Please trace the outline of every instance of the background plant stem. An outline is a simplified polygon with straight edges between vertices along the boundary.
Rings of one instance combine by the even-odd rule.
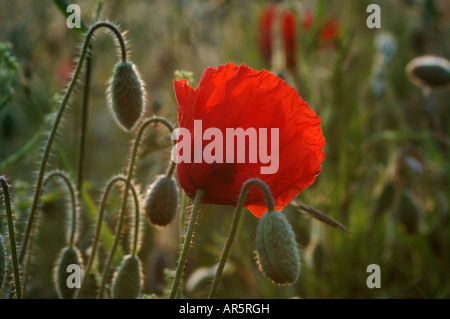
[[[184,267],[186,261],[187,255],[191,242],[193,232],[196,221],[197,216],[199,209],[200,202],[204,195],[204,191],[200,190],[197,190],[193,205],[193,209],[191,215],[182,250],[177,267],[172,287],[170,294],[169,299],[174,299],[177,292],[181,277]]]

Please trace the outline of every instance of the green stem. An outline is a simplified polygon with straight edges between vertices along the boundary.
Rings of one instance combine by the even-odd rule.
[[[274,211],[274,205],[272,196],[269,189],[265,183],[258,179],[248,179],[244,184],[241,190],[237,205],[235,211],[232,223],[228,237],[225,245],[223,249],[219,263],[216,272],[208,298],[210,299],[214,299],[217,291],[223,271],[225,265],[233,242],[236,234],[241,214],[242,209],[245,203],[246,197],[249,187],[255,185],[259,187],[264,193],[269,213],[270,212]]]
[[[171,161],[171,163],[166,174],[166,176],[170,178],[170,176],[171,178],[174,172],[176,167],[176,163]]]
[[[4,200],[5,204],[8,227],[10,242],[12,260],[14,272],[14,283],[16,291],[16,299],[22,299],[22,293],[20,275],[18,258],[17,257],[16,246],[15,233],[14,229],[12,211],[10,197],[9,188],[8,184],[6,180],[3,176],[0,176],[0,183],[2,187],[4,196]]]
[[[187,255],[191,242],[193,232],[199,210],[201,200],[205,194],[203,190],[197,190],[196,193],[193,205],[193,209],[191,214],[189,223],[182,250],[178,263],[172,287],[170,294],[169,299],[174,299],[177,292],[181,277],[184,267],[186,261]]]
[[[154,123],[160,123],[164,125],[172,132],[174,128],[172,124],[166,119],[162,117],[152,117],[143,122],[139,128],[139,130],[134,141],[129,164],[122,204],[117,230],[112,247],[105,266],[100,287],[99,294],[100,299],[102,298],[106,282],[115,252],[117,248],[120,239],[120,235],[122,230],[128,196],[129,189],[134,172],[135,164],[141,139],[146,128],[150,125]]]
[[[77,218],[77,206],[78,208],[77,198],[74,185],[69,176],[65,173],[61,171],[56,170],[48,173],[45,178],[43,184],[45,189],[46,184],[53,178],[59,178],[65,183],[70,196],[71,204],[72,219],[71,228],[69,239],[69,246],[74,246],[76,230]]]
[[[24,266],[23,271],[23,285],[22,283],[24,293],[23,294],[23,298],[27,297],[26,296],[26,289],[28,282],[30,272],[32,255],[31,252],[33,251],[34,245],[34,238],[35,230],[37,226],[37,223],[34,223],[33,228],[31,231],[32,235],[30,238],[30,243],[29,241],[28,249]]]
[[[182,207],[181,205],[180,223],[179,228],[180,240],[180,244],[182,245],[184,241],[185,233],[186,217],[187,207],[189,203],[189,197],[184,193],[186,192],[182,191],[181,199]]]
[[[26,229],[19,256],[19,263],[21,263],[27,250],[27,246],[34,220],[40,198],[42,185],[45,171],[53,143],[60,123],[69,100],[82,69],[83,62],[86,56],[90,41],[95,30],[101,27],[106,27],[113,31],[117,38],[120,44],[122,56],[122,60],[125,61],[127,55],[125,42],[119,30],[112,24],[108,22],[99,22],[91,26],[91,27],[86,35],[86,37],[82,47],[81,53],[75,72],[62,100],[46,144],[40,166],[36,183],[33,201],[30,213],[29,215]]]
[[[77,198],[74,184],[71,179],[66,173],[62,171],[55,170],[48,173],[44,178],[43,185],[43,189],[55,177],[59,178],[65,183],[70,197],[72,218],[71,228],[69,238],[69,245],[74,246],[76,231],[77,218],[78,196]],[[25,296],[26,289],[28,282],[30,265],[31,261],[31,255],[33,250],[34,238],[34,231],[36,226],[34,223],[31,233],[32,234],[29,239],[29,242],[27,254],[28,255],[25,261],[24,266],[23,286],[24,296]]]
[[[425,104],[432,118],[433,127],[436,131],[440,131],[440,124],[435,104],[434,104],[432,96],[432,92],[430,88],[426,87],[422,89],[422,92],[425,100]]]
[[[77,183],[78,189],[81,189],[83,181],[84,158],[85,150],[85,146],[86,134],[88,118],[88,109],[89,99],[90,85],[91,63],[92,59],[90,53],[92,45],[91,43],[88,48],[88,52],[86,60],[86,66],[84,86],[82,105],[81,116],[81,120],[80,141],[78,154],[77,173]]]
[[[96,256],[99,241],[104,217],[104,213],[107,201],[110,191],[115,184],[120,181],[125,182],[127,181],[125,177],[121,175],[117,175],[110,179],[107,184],[103,193],[99,210],[98,219],[94,239],[88,263],[86,267],[84,276],[79,290],[78,291],[77,298],[81,298],[82,294],[84,290],[91,270]],[[139,215],[139,201],[137,193],[135,186],[131,183],[130,188],[133,195],[134,200],[136,219]],[[137,245],[137,238],[135,233],[133,248],[134,250]],[[138,228],[134,231],[137,232]]]
[[[81,116],[81,122],[80,141],[78,157],[78,170],[77,187],[80,191],[82,189],[83,179],[84,163],[85,143],[87,127],[88,117],[89,95],[90,91],[91,73],[91,68],[92,58],[91,53],[92,47],[92,43],[90,43],[88,49],[86,60],[86,65],[84,86],[83,91],[82,109]],[[95,23],[98,19],[101,10],[103,5],[102,0],[98,4],[91,23]],[[83,30],[86,32],[87,28]]]

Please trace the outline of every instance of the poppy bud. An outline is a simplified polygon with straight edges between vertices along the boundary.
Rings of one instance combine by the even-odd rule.
[[[83,293],[81,297],[84,299],[96,299],[96,298],[98,294],[98,289],[99,287],[95,274],[91,273],[88,276],[85,287]]]
[[[5,280],[6,266],[6,256],[5,249],[2,236],[0,236],[0,292],[3,287],[3,285]]]
[[[112,291],[114,299],[137,299],[141,292],[141,281],[142,277],[140,261],[138,257],[133,255],[129,255],[124,258],[114,278]]]
[[[145,205],[146,216],[151,223],[160,226],[165,226],[172,221],[176,214],[179,202],[179,194],[177,185],[174,179],[165,175],[160,175],[156,180],[149,188]]]
[[[62,251],[59,256],[57,260],[56,266],[54,270],[54,282],[56,291],[60,299],[72,299],[74,296],[77,289],[69,288],[67,284],[67,280],[71,273],[67,271],[67,267],[72,264],[77,265],[81,267],[81,255],[79,251],[76,247],[70,246],[66,246]]]
[[[410,78],[412,82],[419,86],[425,86],[429,87],[434,88],[447,85],[450,83],[450,63],[447,59],[439,57],[433,56],[423,56],[414,59],[407,64],[406,69],[407,73]]]
[[[400,223],[405,229],[407,233],[412,234],[416,233],[418,229],[419,219],[420,213],[419,209],[417,205],[414,201],[411,194],[408,190],[403,190],[401,193],[399,198],[397,202],[395,213],[397,218]]]
[[[114,70],[113,76],[110,82],[109,93],[110,106],[114,117],[120,127],[127,131],[131,131],[142,115],[144,108],[144,90],[142,81],[138,72],[133,64],[126,61],[117,64]]]
[[[294,232],[286,218],[282,213],[276,212],[270,212],[263,215],[259,221],[256,233],[256,251],[257,262],[262,272],[275,283],[281,285],[294,283],[298,278],[300,270],[300,259]]]

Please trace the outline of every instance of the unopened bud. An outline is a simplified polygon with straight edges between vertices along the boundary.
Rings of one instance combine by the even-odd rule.
[[[424,86],[434,88],[444,86],[450,84],[450,62],[446,59],[441,57],[431,56],[423,56],[414,59],[407,64],[406,70],[412,82],[419,86]]]
[[[110,82],[109,95],[110,106],[114,117],[120,127],[127,131],[132,130],[142,115],[144,110],[144,89],[142,81],[138,72],[133,63],[121,61],[117,64],[114,70],[113,76]]]
[[[179,193],[176,181],[172,178],[165,175],[159,175],[156,180],[149,188],[145,205],[145,208],[147,219],[152,223],[159,226],[165,226],[173,220],[177,212],[179,201]]]
[[[82,259],[79,251],[76,247],[68,246],[63,249],[58,258],[56,264],[54,271],[54,282],[56,291],[60,299],[72,299],[74,296],[77,289],[75,288],[69,288],[67,284],[67,280],[71,273],[66,271],[69,265],[77,265],[81,267],[81,263]]]
[[[118,299],[137,299],[141,292],[141,286],[142,274],[140,261],[138,257],[131,255],[125,256],[125,257],[116,274],[113,281],[113,289],[112,287],[113,298]]]
[[[291,226],[284,215],[279,212],[270,212],[263,215],[259,221],[256,233],[256,245],[257,261],[262,272],[275,283],[280,285],[291,284],[297,280],[300,272],[300,259],[297,245],[294,233]]]

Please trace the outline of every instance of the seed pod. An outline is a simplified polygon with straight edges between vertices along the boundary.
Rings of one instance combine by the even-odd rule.
[[[156,180],[149,188],[145,205],[145,209],[147,218],[151,223],[160,226],[165,226],[173,220],[176,214],[179,203],[179,194],[177,185],[174,179],[165,175],[159,175]]]
[[[78,265],[81,269],[82,265],[82,260],[81,255],[79,251],[76,247],[72,246],[66,246],[61,252],[58,258],[54,271],[54,282],[56,291],[60,299],[72,299],[77,291],[77,288],[70,288],[68,284],[69,282],[72,283],[80,278],[73,278],[73,280],[68,280],[69,276],[73,276],[75,274],[74,270],[70,270],[69,265]]]
[[[6,268],[6,253],[3,240],[3,238],[0,234],[0,292],[1,292],[5,280]]]
[[[118,299],[137,299],[141,292],[141,286],[142,274],[140,262],[139,258],[137,256],[129,255],[124,258],[118,270],[115,275],[112,288],[113,298]]]
[[[295,235],[289,223],[283,214],[278,212],[270,212],[263,215],[259,221],[256,233],[256,251],[257,262],[261,271],[270,279],[275,283],[281,285],[294,283],[298,278],[300,270],[300,259],[297,244],[295,239]]]
[[[416,233],[418,229],[420,212],[419,208],[413,199],[412,194],[407,190],[403,190],[400,195],[398,199],[396,207],[395,214],[399,222],[405,229],[407,233],[412,234]]]
[[[423,56],[414,59],[407,64],[406,70],[412,82],[419,86],[425,86],[433,88],[444,86],[450,84],[450,62],[446,59],[441,57],[431,56]]]
[[[138,72],[133,63],[121,61],[117,64],[114,70],[113,76],[110,82],[109,93],[110,106],[114,117],[120,127],[126,131],[132,130],[142,115],[144,110],[144,90],[143,83]]]
[[[392,203],[394,198],[395,188],[394,183],[391,179],[390,181],[386,182],[379,196],[374,205],[374,207],[373,211],[374,217],[378,217],[381,216]]]

